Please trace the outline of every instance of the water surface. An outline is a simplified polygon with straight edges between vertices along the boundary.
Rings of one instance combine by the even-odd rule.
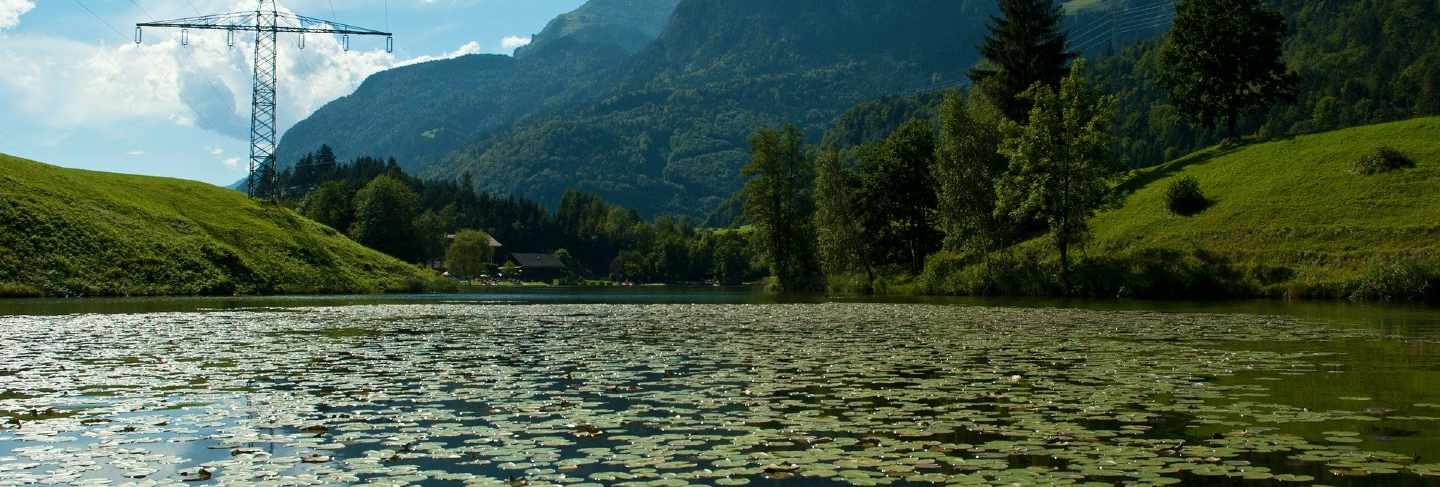
[[[1428,309],[1262,302],[1176,303],[937,300],[799,300],[780,302],[742,290],[683,290],[655,288],[619,291],[532,290],[470,295],[0,302],[0,485],[97,483],[520,485],[828,485],[1031,484],[1440,485],[1440,314]]]

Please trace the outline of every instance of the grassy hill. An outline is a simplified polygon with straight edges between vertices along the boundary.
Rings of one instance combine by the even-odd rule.
[[[1124,286],[1127,292],[1150,297],[1271,296],[1344,298],[1359,292],[1385,294],[1386,288],[1434,281],[1440,270],[1440,143],[1440,118],[1433,117],[1355,128],[1247,145],[1226,150],[1212,148],[1157,167],[1135,172],[1121,187],[1123,198],[1117,208],[1101,212],[1092,221],[1093,239],[1083,253],[1076,284],[1088,295],[1113,296]],[[1024,262],[1054,263],[1055,257],[1048,238],[1020,245],[1010,274],[988,284],[1014,294],[1037,294],[1048,284],[1035,284],[1038,272],[1025,277]],[[1211,205],[1201,213],[1187,217],[1170,213],[1163,194],[1174,181],[1184,177],[1195,177]],[[1351,171],[1356,161],[1383,146],[1399,150],[1415,163],[1414,167],[1365,177]],[[931,274],[931,283],[944,293],[974,291],[977,269],[944,278]]]
[[[252,201],[240,193],[193,181],[66,169],[0,154],[0,296],[201,295],[366,292],[419,290],[440,285],[440,280],[432,273],[361,246],[332,229],[306,219],[289,210]]]

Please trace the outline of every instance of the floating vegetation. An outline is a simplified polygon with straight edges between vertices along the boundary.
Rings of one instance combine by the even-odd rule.
[[[1301,348],[1340,340],[1380,338],[1364,330],[1314,326],[1274,317],[866,304],[780,306],[511,306],[403,305],[131,315],[2,318],[0,368],[9,372],[0,399],[0,484],[213,483],[224,485],[398,485],[431,482],[493,486],[740,485],[778,481],[832,485],[1169,484],[1225,482],[1265,485],[1440,482],[1440,463],[1376,447],[1393,438],[1434,441],[1436,403],[1393,403],[1357,394],[1330,397],[1347,409],[1310,409],[1271,397],[1284,381],[1345,373],[1334,353]],[[1275,350],[1223,344],[1287,343]]]

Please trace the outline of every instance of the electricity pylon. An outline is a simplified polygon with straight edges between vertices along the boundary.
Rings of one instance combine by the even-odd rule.
[[[278,168],[276,164],[276,42],[279,33],[293,33],[299,35],[299,48],[304,49],[304,35],[308,33],[340,35],[343,49],[349,50],[349,35],[386,36],[386,52],[393,52],[393,35],[390,33],[278,11],[273,0],[257,0],[257,10],[245,11],[136,24],[135,42],[139,44],[143,40],[142,29],[147,27],[180,29],[181,45],[188,45],[190,29],[226,31],[227,46],[234,46],[236,32],[255,32],[250,159],[247,192],[253,199],[278,199]]]

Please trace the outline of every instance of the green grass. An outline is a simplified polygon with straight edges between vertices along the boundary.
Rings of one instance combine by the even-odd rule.
[[[1386,278],[1387,270],[1399,263],[1436,277],[1440,268],[1440,143],[1440,118],[1430,117],[1251,144],[1224,150],[1215,147],[1157,167],[1135,172],[1120,187],[1122,196],[1117,206],[1092,218],[1093,239],[1080,254],[1079,279],[1090,295],[1113,296],[1122,285],[1138,295],[1156,297],[1213,297],[1204,295],[1350,298],[1360,288]],[[1166,206],[1165,191],[1175,181],[1188,176],[1196,179],[1211,205],[1190,217],[1173,214]],[[1382,146],[1394,147],[1416,163],[1414,167],[1366,177],[1353,173],[1354,162]],[[1009,261],[1051,264],[1057,259],[1048,237],[1021,244]],[[968,285],[930,286],[937,292],[953,292]]]
[[[0,296],[130,296],[328,293],[418,291],[442,286],[443,281],[432,273],[361,246],[332,229],[306,219],[285,208],[254,202],[240,193],[193,181],[66,169],[0,154]]]

